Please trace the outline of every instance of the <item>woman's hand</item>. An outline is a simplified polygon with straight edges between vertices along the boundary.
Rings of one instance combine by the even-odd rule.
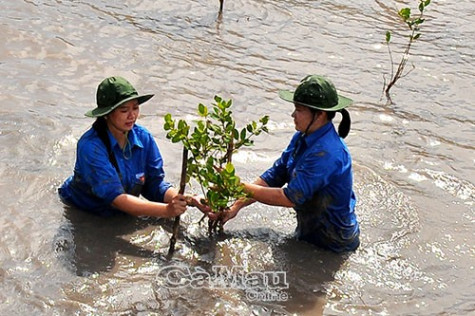
[[[238,204],[239,203],[234,203],[231,207],[225,210],[220,213],[209,212],[206,214],[210,220],[214,220],[212,221],[218,220],[224,225],[227,221],[235,217],[238,213],[241,208]]]
[[[204,199],[200,196],[195,195],[191,196],[192,195],[186,195],[185,197],[187,205],[197,207],[200,211],[206,215],[208,215],[209,212],[211,212],[211,208],[209,206],[202,202]]]
[[[229,220],[235,217],[238,213],[240,209],[239,207],[236,207],[236,204],[233,204],[230,208],[225,210],[221,216],[221,221],[223,225]]]
[[[172,199],[167,205],[166,210],[167,208],[167,217],[175,217],[180,215],[184,213],[186,210],[187,203],[184,195],[180,194],[176,194]]]

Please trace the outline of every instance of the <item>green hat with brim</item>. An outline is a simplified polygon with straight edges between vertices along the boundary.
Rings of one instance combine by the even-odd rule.
[[[131,100],[137,99],[139,104],[141,104],[147,101],[154,96],[153,94],[139,95],[134,87],[124,78],[116,76],[117,77],[110,77],[105,79],[99,84],[96,95],[97,108],[96,108],[85,113],[86,116],[91,117],[100,117],[108,114],[118,107]]]
[[[348,106],[353,102],[351,99],[338,95],[335,87],[332,82],[322,76],[316,75],[309,75],[304,78],[294,92],[286,90],[279,91],[279,95],[283,100],[315,109],[326,111],[338,111]]]

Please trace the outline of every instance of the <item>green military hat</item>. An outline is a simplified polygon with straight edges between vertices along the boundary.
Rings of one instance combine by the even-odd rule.
[[[118,76],[105,78],[98,86],[96,96],[97,107],[84,114],[89,117],[98,117],[106,115],[118,107],[131,100],[137,99],[139,104],[141,104],[153,97],[153,94],[139,95],[135,88],[125,79]]]
[[[353,102],[351,99],[338,95],[335,87],[332,82],[320,75],[307,75],[301,82],[294,92],[286,90],[279,91],[279,95],[283,100],[315,109],[326,111],[338,111],[348,106]]]

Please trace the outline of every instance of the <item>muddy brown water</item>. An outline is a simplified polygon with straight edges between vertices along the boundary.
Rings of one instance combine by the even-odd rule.
[[[410,4],[416,11],[417,1],[268,1],[226,0],[223,16],[217,17],[218,1],[50,1],[38,0],[12,1],[0,0],[0,85],[0,142],[2,149],[0,164],[0,230],[0,313],[4,315],[301,315],[469,315],[475,312],[474,263],[474,88],[475,4],[471,1],[433,1],[428,8],[421,39],[413,45],[409,68],[416,67],[391,90],[394,104],[388,105],[381,92],[390,63],[383,36],[388,28],[394,32],[393,56],[398,60],[406,31],[396,15],[397,9]],[[347,142],[353,156],[362,245],[356,252],[341,257],[292,240],[295,218],[293,210],[254,204],[227,225],[225,236],[209,239],[196,210],[190,210],[182,219],[182,234],[174,257],[166,258],[171,222],[163,220],[119,218],[101,219],[63,207],[56,195],[56,188],[73,170],[76,140],[93,123],[82,114],[94,106],[96,85],[106,76],[121,75],[131,80],[140,92],[157,94],[151,101],[142,107],[139,123],[152,130],[164,157],[168,181],[179,184],[181,148],[165,139],[163,116],[167,113],[192,120],[199,102],[210,104],[215,93],[234,100],[234,114],[239,124],[266,114],[270,115],[270,134],[255,138],[255,147],[239,152],[234,161],[241,178],[251,181],[275,160],[292,135],[291,105],[278,99],[277,90],[294,87],[308,72],[329,76],[342,93],[356,101],[350,109],[353,123]],[[274,284],[263,276],[280,277]],[[252,275],[256,283],[242,281]],[[198,192],[197,186],[187,190]]]

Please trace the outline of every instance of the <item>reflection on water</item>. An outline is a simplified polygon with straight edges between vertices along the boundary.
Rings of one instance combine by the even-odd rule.
[[[0,49],[0,80],[2,87],[0,113],[0,191],[1,195],[0,280],[1,314],[11,314],[211,315],[316,315],[473,314],[473,268],[474,180],[473,139],[474,34],[473,20],[474,4],[472,0],[434,1],[427,10],[421,38],[412,48],[415,69],[392,89],[394,105],[388,106],[381,100],[383,75],[389,64],[383,34],[390,28],[398,37],[405,31],[394,11],[404,5],[398,1],[292,1],[250,2],[246,0],[226,1],[223,17],[217,17],[218,2],[201,0],[165,2],[145,0],[116,3],[109,1],[0,1],[0,31],[4,44]],[[164,157],[168,180],[177,183],[181,148],[166,141],[162,126],[164,113],[187,119],[193,115],[199,102],[208,103],[216,93],[233,100],[237,123],[270,114],[270,133],[257,140],[254,149],[236,154],[236,167],[241,178],[251,181],[266,169],[284,148],[294,130],[289,105],[278,100],[277,90],[291,88],[308,72],[328,75],[342,92],[357,101],[351,108],[352,130],[347,141],[355,162],[355,190],[358,198],[357,213],[361,222],[361,247],[355,252],[341,257],[293,240],[292,236],[296,223],[293,210],[253,204],[227,225],[225,236],[210,239],[200,224],[198,211],[192,210],[184,215],[177,250],[172,258],[167,258],[171,221],[122,217],[103,219],[62,206],[55,190],[73,168],[76,140],[93,123],[82,115],[93,106],[96,86],[107,75],[123,75],[143,92],[157,94],[141,111],[140,122],[154,134]],[[285,271],[288,284],[288,300],[250,300],[243,288],[167,288],[159,277],[161,269],[176,265],[212,273],[215,266],[240,266],[247,271]]]
[[[292,211],[284,208],[274,216],[271,209],[261,206],[248,211],[259,213],[261,225],[255,226],[256,221],[242,215],[228,224],[224,235],[212,237],[207,236],[205,225],[198,224],[200,213],[192,210],[182,220],[182,230],[175,254],[170,259],[167,255],[171,221],[136,219],[125,215],[106,219],[71,208],[65,208],[64,220],[55,237],[54,248],[57,258],[70,270],[81,277],[65,287],[68,300],[78,301],[96,311],[154,311],[166,315],[201,313],[221,314],[252,313],[268,315],[296,313],[300,315],[318,315],[327,310],[344,312],[348,308],[363,311],[375,308],[381,300],[390,299],[394,295],[411,296],[418,287],[427,284],[446,286],[419,269],[403,252],[413,242],[420,227],[418,211],[398,190],[367,169],[356,166],[355,176],[359,184],[355,187],[357,195],[366,197],[359,207],[362,230],[362,245],[356,252],[340,255],[318,249],[312,245],[294,240],[295,216]],[[234,278],[241,272],[266,272],[277,271],[285,274],[286,286],[275,293],[262,294],[257,301],[248,288],[229,283],[213,287],[198,275],[215,275],[217,268],[228,269]],[[170,286],[168,275],[162,272],[166,269],[179,269],[179,281],[187,285],[179,287]]]
[[[64,212],[65,222],[60,226],[59,231],[54,241],[54,249],[59,259],[70,269],[79,276],[89,276],[96,273],[105,272],[109,271],[114,268],[116,261],[116,257],[121,255],[148,258],[152,258],[154,254],[152,251],[136,246],[124,237],[149,225],[148,221],[138,219],[125,215],[108,218],[104,218],[93,215],[74,208],[65,207]]]
[[[191,228],[184,239],[180,241],[178,251],[173,259],[165,256],[170,231],[161,230],[156,221],[134,219],[126,215],[107,220],[70,208],[65,208],[65,221],[55,237],[54,246],[57,258],[71,270],[83,278],[72,283],[65,289],[69,298],[87,304],[92,304],[91,308],[112,311],[117,309],[117,305],[134,302],[133,309],[153,310],[167,315],[198,312],[217,314],[227,314],[244,309],[246,313],[271,314],[284,314],[288,312],[312,315],[321,314],[326,301],[327,287],[348,256],[320,250],[309,244],[298,242],[289,235],[267,228],[232,230],[216,238],[205,236],[205,227]],[[223,283],[214,285],[198,283],[196,273],[215,275],[218,268],[228,269],[232,279],[237,279],[242,273],[275,272],[284,276],[284,286],[270,292],[254,293],[252,284]],[[160,272],[164,267],[180,269],[182,278],[189,278],[187,285],[177,288],[167,285],[169,276]],[[162,244],[156,249],[151,248],[146,235],[161,234]],[[97,298],[92,302],[87,299],[92,294]],[[196,276],[186,275],[183,271],[191,272]],[[141,288],[137,293],[131,290]],[[188,227],[196,225],[193,221]]]

